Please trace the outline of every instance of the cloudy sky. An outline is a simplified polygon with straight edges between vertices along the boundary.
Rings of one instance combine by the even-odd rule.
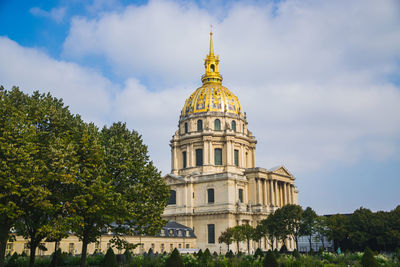
[[[93,0],[23,1],[1,0],[0,8],[0,84],[9,89],[15,85],[27,92],[39,90],[63,99],[73,112],[81,114],[86,121],[94,121],[99,127],[123,120],[131,128],[140,132],[149,148],[151,158],[165,175],[170,169],[169,141],[176,130],[180,112],[186,98],[201,85],[200,77],[203,73],[203,61],[208,49],[210,24],[214,24],[214,51],[221,56],[220,71],[224,78],[224,85],[237,95],[247,115],[250,129],[258,140],[256,154],[257,166],[265,168],[284,165],[296,176],[300,205],[313,207],[319,214],[351,212],[362,206],[375,210],[391,210],[400,204],[400,4],[397,0],[334,0],[240,1],[198,1],[180,0],[161,1]]]

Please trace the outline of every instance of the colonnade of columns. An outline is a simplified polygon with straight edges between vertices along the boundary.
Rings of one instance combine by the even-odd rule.
[[[256,203],[263,205],[270,205],[274,206],[281,207],[287,204],[294,204],[294,199],[295,189],[293,184],[287,182],[271,179],[255,178],[256,188]]]

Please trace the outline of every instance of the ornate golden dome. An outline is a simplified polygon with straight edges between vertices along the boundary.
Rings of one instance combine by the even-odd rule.
[[[190,95],[190,97],[186,100],[181,116],[187,116],[192,114],[210,111],[223,112],[227,112],[233,114],[238,114],[242,113],[242,109],[237,97],[232,93],[225,87],[220,84],[216,83],[208,83],[205,84]]]
[[[183,117],[193,114],[211,111],[218,112],[227,112],[233,114],[239,115],[242,111],[238,98],[225,87],[221,85],[222,83],[222,77],[219,73],[219,56],[215,56],[213,47],[212,30],[210,33],[210,48],[209,53],[206,57],[205,62],[205,73],[202,77],[202,81],[203,85],[194,92],[190,96],[186,101],[181,113]]]

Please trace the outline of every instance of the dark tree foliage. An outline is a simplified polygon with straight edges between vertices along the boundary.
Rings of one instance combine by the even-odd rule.
[[[353,214],[343,215],[334,215],[329,217],[326,222],[327,230],[326,232],[328,239],[333,240],[336,248],[340,247],[342,251],[350,250],[351,251],[363,251],[367,246],[376,251],[395,251],[396,248],[400,247],[400,205],[393,210],[389,212],[378,211],[374,213],[368,209],[362,208],[356,210]]]
[[[104,257],[102,262],[100,263],[100,267],[118,267],[118,265],[117,260],[112,248],[110,247],[107,251]]]
[[[170,256],[166,261],[165,266],[168,267],[184,267],[184,265],[182,261],[182,259],[178,250],[175,248],[172,252]]]
[[[259,258],[263,257],[263,253],[261,249],[260,248],[256,248],[258,249],[256,250],[254,256],[255,258]]]
[[[274,254],[270,249],[266,254],[263,260],[263,267],[277,267],[279,266]]]
[[[378,267],[379,265],[377,261],[374,256],[373,252],[368,247],[366,248],[361,260],[361,263],[363,267]]]

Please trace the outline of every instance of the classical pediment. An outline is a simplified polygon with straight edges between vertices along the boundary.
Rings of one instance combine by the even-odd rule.
[[[286,176],[293,178],[295,177],[282,165],[282,166],[275,167],[269,170],[272,172],[272,173],[281,175]]]
[[[168,174],[164,176],[165,182],[166,180],[167,185],[171,184],[175,184],[185,182],[185,179],[183,177],[176,175],[172,174]]]

